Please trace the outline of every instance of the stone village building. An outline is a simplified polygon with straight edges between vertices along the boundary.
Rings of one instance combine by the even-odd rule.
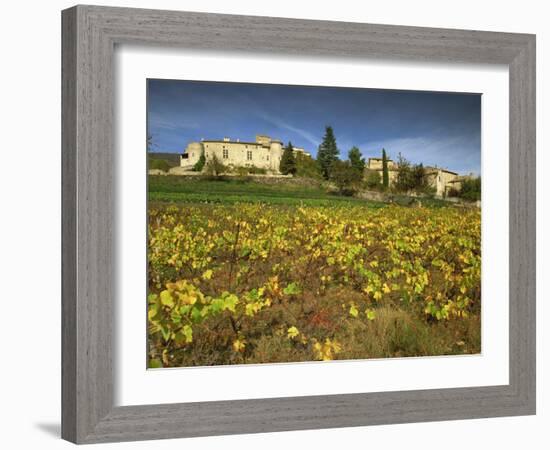
[[[459,176],[458,173],[442,168],[430,166],[425,166],[425,172],[428,179],[428,185],[435,189],[435,195],[441,197],[446,196],[452,190],[460,190],[463,180],[471,176]],[[382,164],[382,158],[369,158],[365,168],[368,170],[378,172],[381,180],[383,171]],[[387,161],[389,186],[395,183],[398,172],[398,164],[389,158]]]
[[[254,142],[248,141],[232,140],[226,137],[221,140],[203,140],[189,143],[180,158],[180,166],[178,171],[191,171],[204,152],[206,163],[215,156],[226,166],[235,167],[254,167],[264,169],[271,174],[279,174],[279,165],[284,149],[282,141],[263,135],[257,135]],[[455,172],[442,168],[427,166],[425,168],[428,179],[429,185],[435,188],[435,194],[441,197],[447,195],[451,189],[460,190],[462,181],[469,176],[460,176]],[[382,179],[382,158],[369,158],[365,169],[378,172]],[[392,160],[388,158],[388,174],[390,187],[396,181],[398,170],[398,164]],[[312,155],[304,149],[299,147],[293,147],[294,151],[309,157]]]
[[[284,149],[283,143],[279,140],[263,135],[256,135],[255,142],[240,141],[239,139],[235,140],[226,137],[222,140],[201,140],[201,142],[193,142],[189,143],[180,158],[180,167],[190,170],[199,160],[203,151],[207,162],[216,156],[219,161],[228,166],[233,167],[256,167],[275,174],[279,174],[279,165]],[[302,148],[298,147],[293,147],[293,151],[301,153],[307,156],[312,156]]]

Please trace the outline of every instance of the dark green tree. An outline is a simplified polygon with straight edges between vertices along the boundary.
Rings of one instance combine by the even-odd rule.
[[[338,160],[339,152],[333,130],[331,126],[326,126],[325,130],[325,134],[322,142],[318,149],[317,160],[322,174],[325,179],[329,179],[330,177],[331,167],[334,162]]]
[[[359,149],[355,146],[354,146],[349,150],[348,154],[348,158],[352,167],[356,170],[362,175],[364,171],[365,165],[365,159],[363,158],[361,153]]]
[[[289,141],[287,145],[284,149],[281,159],[279,169],[281,173],[285,175],[290,174],[295,175],[297,170],[296,160],[291,142]]]
[[[193,171],[200,172],[202,171],[206,163],[206,160],[204,150],[203,150],[199,159],[195,165],[193,167]]]
[[[389,186],[389,184],[388,161],[385,149],[382,149],[382,184],[384,189],[387,189]]]

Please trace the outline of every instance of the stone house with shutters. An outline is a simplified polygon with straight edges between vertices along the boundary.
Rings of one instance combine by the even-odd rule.
[[[207,162],[215,157],[225,165],[232,167],[255,167],[264,169],[270,173],[279,174],[279,167],[284,148],[282,141],[270,137],[265,135],[256,135],[255,141],[248,141],[232,140],[226,137],[221,140],[202,140],[199,142],[192,142],[188,144],[184,152],[180,157],[180,167],[190,171],[198,161],[203,153]],[[312,156],[302,148],[297,147],[293,147],[294,151],[305,155]]]
[[[435,189],[435,195],[442,197],[446,196],[452,190],[460,190],[463,180],[472,176],[461,176],[457,173],[444,168],[441,168],[433,166],[425,166],[425,172],[428,180],[428,184]],[[382,158],[369,158],[365,168],[367,170],[379,172],[380,179],[382,179]],[[392,160],[388,158],[388,177],[390,186],[396,182],[398,171],[398,164]]]

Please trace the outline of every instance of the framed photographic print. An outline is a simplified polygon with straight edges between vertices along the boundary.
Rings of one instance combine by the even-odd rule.
[[[529,35],[88,6],[79,6],[63,11],[63,438],[80,443],[200,436],[530,414],[535,413],[535,38]]]

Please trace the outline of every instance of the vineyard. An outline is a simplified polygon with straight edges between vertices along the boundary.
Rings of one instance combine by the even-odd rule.
[[[415,356],[480,353],[481,256],[480,251],[480,213],[478,209],[409,207],[351,202],[336,202],[332,205],[294,205],[271,203],[206,203],[198,202],[150,203],[148,227],[148,262],[149,284],[148,307],[148,359],[150,367],[167,367]]]

